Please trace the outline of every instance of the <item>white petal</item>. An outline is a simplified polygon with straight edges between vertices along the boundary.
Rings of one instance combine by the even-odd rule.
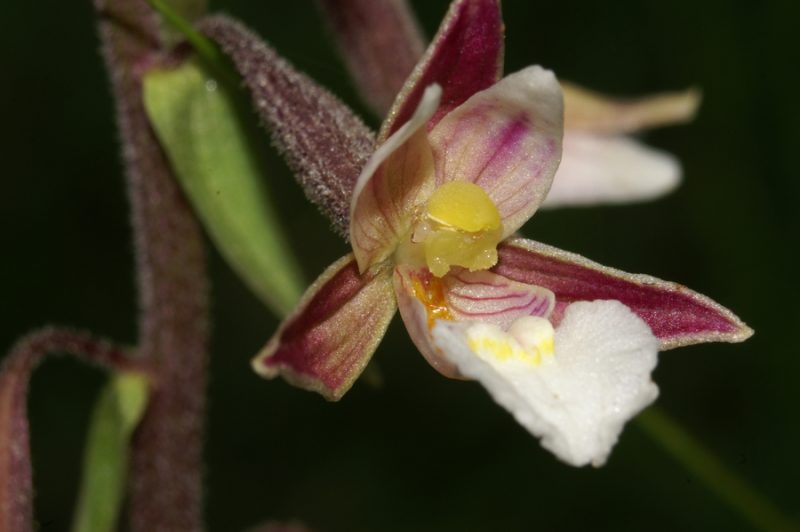
[[[508,342],[512,351],[522,347],[516,339],[498,327],[487,324],[440,322],[433,329],[434,342],[465,376],[480,381],[496,401],[512,413],[518,422],[541,440],[543,446],[565,462],[578,466],[589,464],[600,466],[605,462],[625,423],[657,397],[659,391],[649,377],[657,362],[658,342],[646,324],[627,307],[617,301],[576,302],[567,307],[563,320],[555,332],[555,354],[534,365],[529,357],[508,356],[508,350],[500,356],[483,348],[493,342],[475,342],[476,338],[490,337],[494,340]]]
[[[679,183],[681,176],[681,168],[677,159],[666,153],[649,147],[628,137],[566,131],[563,143],[563,156],[551,188],[544,202],[543,207],[635,202],[659,197],[673,190]]]

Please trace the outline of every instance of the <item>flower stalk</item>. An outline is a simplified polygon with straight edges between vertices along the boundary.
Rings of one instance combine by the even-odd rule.
[[[168,57],[171,34],[163,28],[159,17],[144,0],[96,0],[101,46],[110,78],[127,179],[134,236],[139,304],[139,335],[136,348],[127,350],[82,333],[64,329],[44,329],[20,340],[0,368],[0,493],[0,532],[23,532],[33,529],[31,470],[26,403],[29,375],[46,352],[66,352],[117,370],[133,369],[146,377],[151,394],[143,417],[134,434],[129,467],[128,512],[131,531],[192,531],[202,529],[202,442],[207,355],[209,302],[204,252],[200,228],[176,181],[149,124],[142,103],[141,78],[150,68],[175,59]],[[175,2],[186,13],[196,13],[205,9],[202,0]],[[92,501],[85,501],[81,512],[85,514]],[[115,515],[104,518],[113,522]]]
[[[148,68],[167,59],[158,16],[143,0],[100,0],[95,4],[100,18],[99,28],[103,54],[110,77],[128,182],[135,247],[140,316],[137,354],[150,368],[154,378],[149,405],[134,436],[131,458],[129,508],[131,531],[189,531],[202,529],[202,450],[208,341],[209,304],[207,276],[201,230],[165,158],[148,122],[142,101],[141,78]]]

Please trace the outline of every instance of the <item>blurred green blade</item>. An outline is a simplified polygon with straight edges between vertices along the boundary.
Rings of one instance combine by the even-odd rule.
[[[144,376],[131,373],[121,373],[112,377],[100,394],[93,413],[84,456],[84,468],[78,504],[73,525],[73,532],[103,532],[116,530],[119,511],[125,492],[130,438],[144,411],[147,402],[148,384]]]
[[[181,15],[185,20],[193,21],[204,15],[207,11],[207,0],[168,0],[167,4],[177,13]]]
[[[300,270],[286,242],[265,190],[261,166],[248,137],[248,131],[227,88],[213,79],[193,60],[175,69],[150,71],[144,78],[144,101],[149,117],[181,184],[214,243],[232,267],[267,306],[280,315],[285,315],[296,303],[303,291]]]

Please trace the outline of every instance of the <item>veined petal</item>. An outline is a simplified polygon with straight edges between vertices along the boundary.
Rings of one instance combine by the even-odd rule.
[[[646,275],[632,274],[603,266],[578,255],[526,239],[512,238],[498,246],[499,262],[492,271],[519,282],[541,286],[550,290],[556,295],[556,305],[551,320],[558,324],[567,305],[576,301],[619,300],[646,322],[660,342],[660,350],[706,342],[740,342],[750,337],[754,332],[730,311],[712,300],[679,284],[665,281]]]
[[[404,84],[381,128],[379,142],[388,137],[409,119],[421,99],[425,87],[435,83],[443,87],[442,104],[428,125],[429,130],[445,115],[465,101],[475,93],[492,85],[499,79],[502,71],[503,47],[503,24],[498,0],[456,0],[451,6],[436,35],[422,58]]]
[[[350,240],[361,272],[384,259],[393,252],[400,238],[408,232],[412,220],[413,208],[427,199],[434,187],[434,170],[431,150],[424,125],[436,110],[441,94],[440,86],[434,85],[427,88],[418,108],[410,120],[399,129],[380,146],[368,161],[356,183],[351,202]]]
[[[646,324],[626,307],[617,301],[576,302],[567,308],[563,320],[555,332],[554,350],[544,349],[543,353],[533,352],[520,337],[528,323],[521,323],[523,331],[507,333],[493,325],[440,322],[433,329],[434,342],[465,376],[479,381],[500,404],[513,414],[516,420],[534,435],[541,438],[543,446],[571,465],[603,465],[625,423],[658,396],[658,389],[649,377],[657,362],[658,342]]]
[[[670,192],[680,183],[681,167],[677,159],[667,153],[649,147],[631,138],[620,136],[611,136],[565,130],[562,159],[549,192],[542,206],[549,207],[634,202],[659,197]]]
[[[570,83],[561,82],[565,105],[565,128],[576,130],[610,134],[632,132],[651,127],[688,122],[694,118],[701,100],[700,90],[695,89],[654,95],[634,100],[613,99]]]
[[[438,371],[449,378],[459,378],[460,374],[449,360],[442,358],[442,352],[431,344],[431,331],[437,321],[481,321],[506,329],[515,321],[526,316],[548,317],[554,307],[554,296],[550,290],[513,281],[488,271],[471,272],[460,269],[440,278],[434,276],[425,268],[417,268],[401,265],[395,268],[394,285],[401,316],[414,343],[426,359]]]
[[[485,190],[498,208],[503,223],[504,237],[512,234],[533,214],[548,192],[561,157],[563,108],[559,85],[552,72],[534,66],[509,75],[490,88],[473,95],[470,99],[446,116],[430,133],[430,141],[434,154],[437,184],[458,180],[474,182]]]
[[[549,317],[555,306],[555,296],[551,291],[541,287],[517,282],[489,271],[477,271],[473,272],[463,269],[456,269],[441,279],[445,287],[445,298],[454,318],[460,321],[479,321],[496,325],[505,331],[515,321],[525,316]]]
[[[286,319],[272,338],[252,362],[254,370],[264,377],[273,378],[280,375],[295,386],[320,393],[328,400],[338,400],[350,387],[366,366],[382,337],[396,309],[390,270],[371,270],[363,275],[359,274],[353,255],[347,255],[330,266],[309,288],[294,313]]]

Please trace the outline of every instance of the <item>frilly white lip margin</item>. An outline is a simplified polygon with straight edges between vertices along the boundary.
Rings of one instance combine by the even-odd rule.
[[[658,341],[644,321],[622,303],[608,299],[589,302],[576,302],[567,307],[562,321],[555,331],[555,351],[553,356],[539,364],[532,364],[513,357],[501,357],[479,348],[474,352],[469,346],[470,333],[490,336],[496,340],[520,347],[514,337],[496,326],[477,322],[457,322],[438,320],[432,331],[435,344],[464,376],[479,381],[498,403],[514,415],[515,419],[531,433],[540,438],[542,445],[566,463],[577,466],[591,464],[596,467],[604,464],[626,422],[655,400],[659,390],[650,377],[657,363]]]

